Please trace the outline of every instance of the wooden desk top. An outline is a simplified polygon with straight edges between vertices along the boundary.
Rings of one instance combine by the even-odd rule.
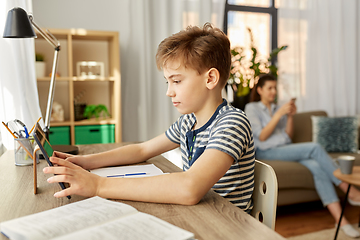
[[[360,186],[360,166],[354,166],[353,169],[352,174],[342,174],[340,170],[341,169],[336,169],[333,174],[334,174],[334,176],[341,180],[345,182],[353,185]]]
[[[252,217],[233,205],[213,191],[209,191],[197,205],[191,206],[186,206],[171,204],[160,204],[118,200],[134,207],[138,210],[155,216],[179,227],[194,233],[196,239],[236,239],[251,240],[255,239],[260,240],[284,239],[284,238]],[[42,169],[46,166],[46,162],[42,159],[38,165],[38,194],[33,195],[33,166],[27,166],[21,167],[14,164],[14,151],[7,151],[0,158],[0,222],[43,211],[81,200],[86,198],[74,195],[70,200],[64,198],[58,199],[53,197],[53,194],[60,189],[59,184],[50,184],[45,180],[50,176],[43,174]],[[80,154],[84,154],[95,153],[105,151],[126,144],[124,143],[117,143],[113,144],[79,145]],[[173,172],[182,170],[161,156],[158,156],[147,161],[154,164],[165,172]],[[0,240],[6,240],[6,237],[0,234]]]

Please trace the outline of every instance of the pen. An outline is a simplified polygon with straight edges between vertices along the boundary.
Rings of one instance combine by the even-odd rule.
[[[13,136],[15,139],[17,138],[19,138],[14,135],[14,134],[8,127],[4,122],[2,122],[3,124],[7,129]]]
[[[29,133],[30,135],[31,133],[35,127],[36,125],[36,123],[38,123],[40,121],[41,117],[39,117],[39,118],[32,128]]]
[[[121,177],[134,176],[141,175],[145,175],[148,173],[142,172],[140,173],[130,173],[126,174],[112,175],[107,175],[107,177]]]
[[[27,139],[29,136],[29,134],[27,129],[26,126],[24,126],[25,136]]]

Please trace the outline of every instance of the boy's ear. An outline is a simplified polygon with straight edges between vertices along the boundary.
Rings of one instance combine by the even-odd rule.
[[[218,84],[220,79],[220,75],[219,71],[215,68],[210,68],[207,73],[207,80],[206,84],[207,88],[211,90],[211,89],[215,88]]]

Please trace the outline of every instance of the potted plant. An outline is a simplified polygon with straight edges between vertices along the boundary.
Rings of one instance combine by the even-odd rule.
[[[288,47],[285,45],[272,50],[269,56],[265,59],[258,56],[258,52],[256,46],[254,45],[254,41],[252,32],[250,28],[247,29],[250,35],[250,44],[251,56],[249,59],[245,54],[245,47],[236,47],[231,49],[232,61],[230,76],[228,80],[228,84],[234,92],[234,100],[232,104],[236,107],[244,110],[245,105],[249,102],[251,89],[257,81],[260,74],[269,73],[277,77],[278,75],[278,69],[274,61],[279,53]]]
[[[36,53],[35,56],[36,60],[35,65],[36,74],[36,78],[40,78],[45,77],[46,64],[45,64],[44,60],[44,56],[42,54],[38,53]]]
[[[83,115],[85,118],[89,119],[93,117],[96,117],[97,120],[100,116],[101,114],[105,119],[105,117],[109,117],[111,116],[106,106],[102,104],[98,104],[100,105],[87,105],[85,108]]]

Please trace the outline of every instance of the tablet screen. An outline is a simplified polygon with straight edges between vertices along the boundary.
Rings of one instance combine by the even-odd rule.
[[[53,166],[52,162],[50,161],[49,157],[53,155],[53,151],[54,152],[52,147],[48,140],[46,138],[45,134],[38,123],[36,123],[36,126],[33,134],[34,138],[37,143],[47,162],[49,166]],[[60,185],[62,189],[65,189],[66,188],[63,182],[59,182],[59,186]],[[67,196],[68,199],[72,198],[69,196]]]
[[[53,150],[51,145],[46,138],[45,134],[38,123],[37,122],[33,135],[40,149],[43,153],[44,157],[47,161],[50,166],[52,166],[51,162],[49,160],[49,156],[50,158],[53,154]],[[42,151],[45,150],[46,154]]]
[[[48,156],[52,156],[53,154],[53,149],[49,142],[47,140],[46,138],[43,145],[46,152]]]

